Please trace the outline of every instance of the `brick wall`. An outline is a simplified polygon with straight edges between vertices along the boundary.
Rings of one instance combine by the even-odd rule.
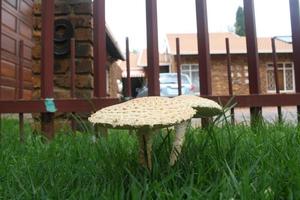
[[[247,59],[246,55],[243,54],[239,55],[231,55],[232,65],[232,73],[233,89],[233,93],[237,95],[242,95],[249,94],[249,85]],[[227,95],[228,93],[227,63],[226,56],[224,55],[212,55],[211,58],[212,80],[212,95]],[[267,93],[267,64],[272,62],[272,54],[259,54],[259,65],[261,88],[261,93]],[[181,56],[181,64],[198,64],[197,55],[190,55],[188,56]],[[292,62],[292,54],[278,54],[278,62]],[[176,61],[173,55],[172,62],[172,66],[171,68],[172,72],[176,72]]]
[[[87,99],[93,97],[93,90],[94,86],[93,77],[93,31],[92,0],[55,0],[55,19],[66,19],[70,21],[73,27],[76,44],[76,58],[75,63],[76,67],[75,90],[75,97]],[[40,95],[41,79],[40,80],[41,48],[41,0],[34,0],[33,25],[33,32],[34,44],[32,56],[33,58],[33,65],[32,69],[33,73],[33,85],[34,89],[33,94],[33,99],[39,99]],[[54,96],[56,99],[65,98],[70,98],[70,66],[71,62],[70,57],[70,53],[62,57],[55,56],[54,63]],[[113,97],[118,97],[117,83],[117,79],[121,80],[122,72],[120,68],[116,63],[117,60],[108,52],[107,55],[107,61],[108,87],[108,96]],[[59,113],[55,113],[56,118],[55,123],[56,130],[62,127],[61,124],[65,125],[68,123],[67,114]],[[84,113],[78,115],[84,119],[90,114]],[[35,119],[38,119],[39,115],[34,115]],[[35,124],[35,126],[39,126],[39,124]]]
[[[74,30],[74,35],[76,42],[76,66],[75,93],[77,98],[91,98],[93,95],[93,87],[94,89],[93,80],[93,36],[92,0],[55,0],[55,19],[67,19],[72,23]],[[35,45],[33,48],[33,79],[34,91],[33,98],[40,98],[40,75],[41,41],[41,5],[40,0],[36,0],[34,4],[34,14],[33,18],[34,24],[34,39]],[[55,98],[66,98],[70,97],[70,55],[62,57],[55,57],[54,70],[54,94]],[[121,75],[122,73],[120,67],[115,63],[116,59],[112,59],[111,55],[108,54],[107,62],[109,78],[109,95],[111,97],[117,97],[116,83],[116,79],[121,79]]]

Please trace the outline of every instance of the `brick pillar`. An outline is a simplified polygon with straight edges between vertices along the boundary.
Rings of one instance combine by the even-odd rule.
[[[88,99],[93,97],[94,80],[93,79],[93,17],[92,0],[55,0],[55,19],[65,19],[70,21],[73,27],[75,40],[76,40],[76,68],[75,91],[76,98],[81,98]],[[33,85],[34,89],[33,94],[33,99],[40,99],[40,90],[41,82],[40,78],[41,50],[41,0],[34,0],[33,27],[33,32],[34,44],[32,53],[33,61]],[[70,98],[70,54],[60,57],[56,56],[54,64],[54,98],[58,99],[63,98]],[[118,97],[118,89],[116,80],[121,78],[122,71],[115,61],[118,59],[114,58],[108,51],[107,56],[108,93],[110,97]],[[56,113],[56,119],[56,124],[60,127],[58,122],[63,120],[63,124],[66,124],[67,118],[66,114],[60,113]],[[90,114],[84,114],[82,118],[86,118]],[[40,115],[34,115],[37,120]],[[110,37],[108,42],[111,42]]]
[[[93,66],[92,23],[92,0],[55,0],[55,19],[67,19],[72,23],[74,31],[74,35],[76,42],[76,79],[75,83],[76,87],[76,97],[81,97],[88,98],[92,97],[93,81],[92,70]],[[63,56],[56,56],[54,66],[54,86],[55,98],[70,98],[70,54]],[[33,98],[40,98],[40,74],[41,30],[41,24],[40,1],[35,1],[34,8],[34,23],[33,32],[35,44],[33,48],[33,75],[34,91]]]
[[[93,93],[93,42],[92,19],[93,21],[92,10],[92,0],[55,0],[55,19],[65,19],[70,21],[73,27],[73,35],[76,41],[76,68],[75,91],[76,98],[91,98]],[[40,75],[41,53],[41,0],[35,0],[34,5],[33,33],[34,41],[34,45],[32,53],[33,59],[33,85],[34,89],[33,94],[33,99],[40,99],[40,90],[41,84]],[[63,56],[55,56],[54,69],[54,98],[58,99],[71,97],[70,92],[70,66],[71,62],[70,57],[70,53]],[[56,118],[55,123],[56,129],[61,128],[61,124],[66,125],[68,116],[64,113],[55,113]],[[35,120],[39,118],[39,115],[34,115]],[[88,115],[84,115],[85,118]]]

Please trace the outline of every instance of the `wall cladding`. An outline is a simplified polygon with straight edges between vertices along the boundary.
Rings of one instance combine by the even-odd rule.
[[[8,100],[17,98],[18,74],[19,62],[19,54],[20,56],[19,48],[20,40],[24,40],[24,59],[23,63],[24,69],[23,73],[24,83],[24,88],[23,93],[25,99],[31,99],[32,93],[32,45],[33,47],[32,38],[32,25],[33,21],[32,16],[32,12],[33,0],[4,0],[2,6],[2,36],[1,40],[2,44],[2,57],[1,61],[2,66],[1,77],[1,86],[2,98]]]

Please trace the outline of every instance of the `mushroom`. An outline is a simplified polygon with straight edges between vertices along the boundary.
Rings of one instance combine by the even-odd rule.
[[[142,165],[151,169],[152,165],[151,159],[152,141],[153,134],[159,129],[176,125],[186,121],[192,118],[196,112],[192,108],[182,101],[173,101],[166,97],[142,97],[122,103],[104,108],[91,115],[89,121],[101,127],[107,128],[136,129],[139,145],[139,161]]]
[[[211,100],[204,98],[196,96],[188,95],[182,95],[172,98],[173,102],[180,102],[184,103],[190,107],[194,108],[196,111],[196,113],[194,117],[199,118],[211,117],[220,114],[222,111],[222,107],[217,103]],[[170,166],[173,166],[177,160],[179,154],[180,154],[184,140],[187,127],[190,123],[190,120],[189,120],[177,125],[175,125],[175,138],[173,143],[172,150],[170,156],[170,163],[169,161]]]

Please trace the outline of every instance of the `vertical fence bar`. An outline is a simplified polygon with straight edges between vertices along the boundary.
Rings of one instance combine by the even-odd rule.
[[[132,96],[131,89],[131,84],[130,69],[130,58],[129,43],[129,39],[130,38],[126,37],[126,69],[127,73],[126,82],[126,95],[127,97],[131,97]]]
[[[75,54],[75,38],[71,38],[70,49],[71,54],[71,58],[70,75],[71,73],[70,80],[70,94],[71,98],[75,98],[75,79],[76,73]],[[73,116],[71,120],[71,126],[73,133],[76,129],[76,124],[74,118],[75,114],[76,113],[72,112],[72,116]]]
[[[22,99],[23,97],[23,90],[24,86],[23,81],[24,81],[23,76],[23,69],[24,49],[24,41],[22,40],[20,40],[19,47],[19,62],[18,79],[18,99]],[[23,113],[19,113],[19,128],[20,138],[20,142],[25,142],[24,124],[24,115]]]
[[[211,95],[212,93],[211,80],[211,69],[210,62],[209,43],[208,26],[207,17],[207,7],[206,0],[196,0],[196,7],[197,29],[197,37],[198,53],[199,75],[200,95]],[[207,127],[210,120],[210,119],[203,118],[201,124],[202,122],[202,127]]]
[[[106,39],[105,18],[105,0],[96,0],[98,1],[93,1],[93,11],[94,33],[94,44],[93,48],[94,58],[94,96],[97,97],[107,97],[106,84]]]
[[[49,98],[53,98],[54,91],[53,90],[53,67],[54,59],[53,52],[54,46],[53,42],[54,30],[54,0],[43,0],[42,3],[42,48],[41,71],[41,98],[44,99]],[[42,131],[46,136],[49,140],[54,137],[54,113],[41,113],[41,125]]]
[[[93,1],[93,11],[94,33],[94,47],[93,45],[94,53],[94,96],[97,97],[106,97],[107,95],[106,74],[106,61],[107,57],[106,44],[106,38],[105,15],[105,0],[96,0],[98,1]],[[106,129],[98,127],[95,128],[96,136],[100,131],[105,137],[108,134],[107,129]]]
[[[14,92],[14,100],[17,100],[18,98],[18,83],[19,85],[18,79],[19,73],[18,75],[19,72],[18,67],[16,67],[15,72],[14,76],[15,74]],[[20,49],[20,45],[16,48],[18,48],[19,51]],[[17,44],[18,46],[18,43]]]
[[[209,42],[208,28],[207,15],[207,7],[206,0],[196,0],[196,7],[197,25],[197,29],[198,51],[199,74],[200,94],[203,95],[210,95],[212,94],[211,81],[211,67],[210,63]]]
[[[252,0],[243,0],[244,4],[245,24],[246,37],[247,51],[248,68],[249,78],[249,88],[250,94],[260,94],[260,88],[259,67],[258,53],[257,46],[256,26],[255,22],[254,3],[254,1]],[[251,120],[251,124],[254,125],[254,122],[261,118],[261,107],[250,107]]]
[[[158,38],[157,17],[157,1],[155,0],[146,0],[146,9],[147,37],[147,64],[148,72],[147,70],[148,80],[148,95],[151,96],[158,96],[160,95],[159,74],[159,63],[158,42]]]
[[[277,62],[276,47],[275,43],[275,39],[274,36],[271,40],[272,46],[272,56],[273,62],[274,74],[275,84],[276,94],[279,94],[280,93],[279,82],[278,69]],[[277,106],[278,117],[278,121],[281,122],[282,122],[282,111],[281,106]]]
[[[177,73],[178,89],[178,95],[181,95],[182,93],[182,89],[181,74],[181,64],[180,49],[180,39],[178,38],[176,38],[176,59]]]
[[[14,98],[15,100],[19,99],[19,93],[18,91],[20,90],[19,85],[20,82],[17,80],[21,77],[19,77],[20,69],[19,71],[20,67],[21,61],[19,60],[19,64],[17,66],[16,64],[15,75],[15,79],[14,90],[15,88],[14,93]],[[19,58],[20,59],[21,53],[20,54],[21,46],[21,39],[18,44],[18,41],[17,44],[17,51],[19,51],[19,55],[18,60]]]
[[[76,71],[75,67],[76,69],[75,65],[76,67],[75,60],[75,38],[71,38],[70,49],[71,49],[70,53],[71,51],[71,61],[70,74],[71,72],[70,81],[71,81],[70,86],[70,94],[71,98],[75,98],[75,78],[76,74],[75,69]]]
[[[289,0],[290,8],[291,27],[292,35],[293,53],[294,67],[295,75],[295,79],[296,93],[300,93],[300,21],[299,14],[300,16],[299,4],[299,0]],[[300,103],[298,106],[297,104],[297,109],[298,123],[300,123]]]
[[[233,96],[232,78],[231,73],[232,73],[231,68],[231,60],[230,49],[229,38],[227,38],[225,39],[226,47],[227,63],[227,69],[228,83],[228,87],[229,95],[232,96]],[[231,114],[231,121],[233,125],[235,121],[234,111],[234,108],[233,108],[230,110]]]
[[[0,100],[2,100],[2,0],[0,0]],[[0,138],[1,140],[2,126],[2,115],[0,111]]]

